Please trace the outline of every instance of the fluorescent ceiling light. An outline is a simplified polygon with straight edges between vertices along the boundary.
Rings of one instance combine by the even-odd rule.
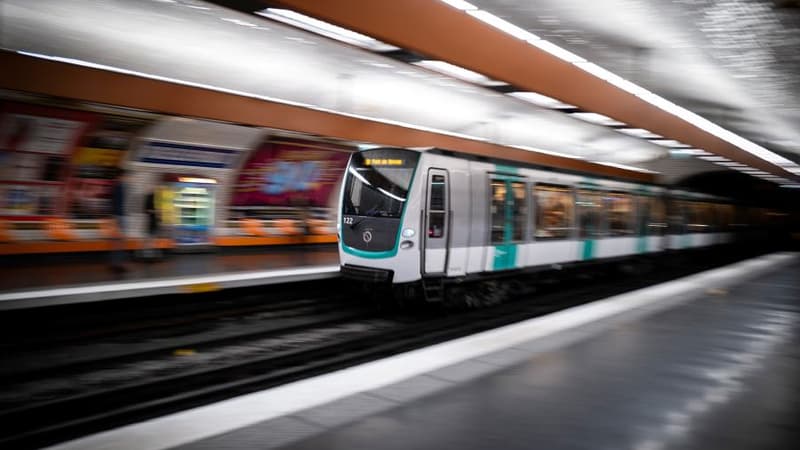
[[[665,139],[656,139],[648,141],[652,143],[661,146],[673,148],[688,147],[686,146],[687,145],[675,140]]]
[[[634,171],[646,173],[656,174],[660,173],[660,172],[642,168],[633,166],[610,162],[592,161],[591,162],[602,165],[608,166]]]
[[[523,145],[509,145],[509,147],[515,148],[523,150],[545,154],[555,156],[573,159],[585,159],[579,155],[568,154],[559,152],[545,150],[527,146]]]
[[[608,126],[614,126],[625,125],[625,124],[602,114],[586,112],[581,112],[577,113],[571,113],[570,116],[574,117],[581,120],[592,123]]]
[[[639,128],[622,128],[615,130],[621,133],[638,138],[647,139],[662,138],[662,136],[655,134],[648,130]]]
[[[725,162],[730,161],[729,159],[724,157],[718,156],[701,156],[700,159],[701,159],[714,162]]]
[[[537,40],[529,41],[530,44],[563,60],[572,63],[585,62],[585,59],[546,40],[541,39]]]
[[[593,63],[584,61],[582,62],[573,62],[577,67],[634,95],[641,96],[651,92]]]
[[[274,8],[268,8],[255,14],[277,21],[346,43],[377,52],[399,50],[399,48],[385,43],[373,38],[323,21],[286,9]]]
[[[462,0],[440,0],[443,2],[457,9],[464,11],[477,10],[478,8],[470,3]]]
[[[703,150],[692,148],[681,148],[679,149],[670,150],[670,153],[675,154],[683,154],[695,156],[710,156],[714,154],[707,152]]]
[[[486,86],[493,86],[504,85],[507,83],[491,79],[481,74],[443,61],[431,60],[421,60],[412,64],[419,66],[445,74],[466,81]]]
[[[253,28],[258,27],[258,25],[248,22],[237,19],[227,18],[221,18],[222,21],[224,21],[242,26]]]
[[[508,34],[524,41],[529,42],[540,40],[541,38],[519,27],[484,10],[471,10],[467,12],[474,17]]]
[[[508,95],[542,107],[553,109],[567,109],[576,108],[575,106],[564,103],[556,99],[540,94],[532,92],[524,92],[520,91],[518,92],[510,92]]]

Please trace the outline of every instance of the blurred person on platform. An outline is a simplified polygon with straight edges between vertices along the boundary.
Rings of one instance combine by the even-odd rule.
[[[144,211],[146,215],[146,227],[147,225],[145,240],[142,252],[142,257],[147,260],[153,260],[158,259],[162,256],[157,244],[161,228],[161,218],[157,206],[157,192],[154,188],[146,194],[144,204]]]
[[[125,205],[128,186],[127,185],[128,177],[127,172],[121,168],[117,170],[115,181],[111,189],[111,214],[116,230],[115,237],[112,242],[112,246],[110,254],[110,263],[111,270],[119,273],[128,270],[125,264],[126,260],[126,225],[125,214],[126,210]]]

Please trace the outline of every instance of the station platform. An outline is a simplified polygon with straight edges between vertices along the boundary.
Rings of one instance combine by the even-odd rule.
[[[5,310],[169,294],[206,292],[230,288],[338,277],[338,253],[335,245],[318,244],[310,246],[248,249],[230,253],[206,253],[170,254],[161,260],[153,262],[130,261],[124,273],[110,271],[108,255],[77,256],[47,261],[32,259],[5,260],[0,269],[4,273],[0,280],[0,310]]]
[[[779,252],[471,336],[289,384],[56,445],[57,449],[128,448],[201,450],[222,448],[263,449],[518,449],[624,449],[793,448],[800,437],[800,276],[800,256]]]

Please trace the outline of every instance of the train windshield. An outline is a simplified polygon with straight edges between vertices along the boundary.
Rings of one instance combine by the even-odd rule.
[[[412,177],[420,154],[413,151],[397,149],[374,149],[353,154],[348,169],[343,198],[343,214],[361,216],[393,218],[400,218],[406,201]]]

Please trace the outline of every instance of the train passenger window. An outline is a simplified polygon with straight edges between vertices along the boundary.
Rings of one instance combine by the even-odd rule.
[[[605,212],[603,206],[603,194],[597,191],[585,190],[579,190],[577,202],[578,212],[578,225],[581,238],[593,238],[605,236]]]
[[[526,186],[524,182],[515,181],[510,183],[513,195],[512,216],[513,214],[513,227],[511,239],[514,241],[524,241],[527,218]]]
[[[632,235],[634,231],[633,226],[633,202],[632,198],[629,194],[613,193],[606,193],[604,197],[604,201],[607,212],[609,228],[609,234],[612,236],[623,236]]]
[[[710,203],[692,202],[688,202],[687,227],[689,233],[697,233],[708,232],[710,229],[711,220],[710,211]]]
[[[719,228],[720,231],[730,231],[734,223],[734,212],[733,205],[727,204],[716,204],[717,213]]]
[[[637,196],[636,199],[637,206],[636,223],[635,229],[638,236],[648,235],[648,226],[650,219],[650,212],[651,206],[650,197],[646,196]]]
[[[490,185],[491,193],[490,212],[491,216],[491,243],[494,244],[504,243],[505,221],[506,183],[501,180],[492,180]]]
[[[535,228],[535,239],[550,239],[569,238],[573,226],[574,200],[571,189],[565,186],[545,185],[540,184],[533,187],[533,195],[536,207]]]
[[[428,238],[441,238],[444,236],[445,222],[445,216],[444,212],[437,212],[429,211],[429,221]]]
[[[431,186],[430,210],[445,211],[445,177],[442,175],[432,175]]]
[[[647,234],[652,235],[662,235],[667,231],[666,212],[664,201],[660,198],[656,197],[649,197],[649,220],[647,226]]]
[[[442,238],[445,236],[446,218],[446,179],[444,175],[432,174],[430,180],[430,195],[428,213],[428,238]]]
[[[668,215],[669,233],[674,234],[681,234],[685,233],[686,225],[686,201],[672,199],[668,204]]]

